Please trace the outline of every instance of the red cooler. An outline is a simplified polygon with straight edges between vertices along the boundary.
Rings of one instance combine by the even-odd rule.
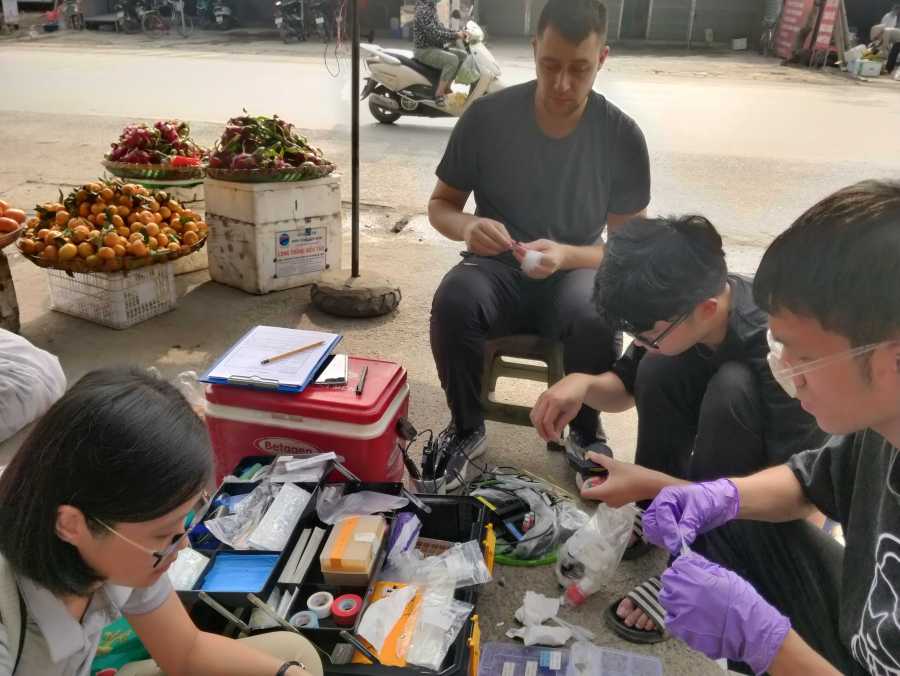
[[[396,363],[352,357],[349,362],[349,381],[347,385],[335,387],[310,385],[300,394],[279,393],[225,385],[208,385],[206,390],[207,406],[206,419],[217,461],[217,481],[235,468],[244,457],[256,455],[303,455],[332,451],[345,458],[345,466],[365,482],[400,482],[404,472],[401,444],[397,431],[398,420],[408,414],[409,388],[405,369]],[[362,395],[356,395],[356,388],[363,365],[368,367]]]

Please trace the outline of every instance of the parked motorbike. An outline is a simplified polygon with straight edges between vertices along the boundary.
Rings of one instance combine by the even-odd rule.
[[[222,30],[228,30],[237,25],[233,15],[233,8],[228,0],[215,0],[213,7],[213,11],[215,19],[216,27]]]
[[[214,0],[196,0],[195,10],[197,23],[203,29],[209,28],[215,25]]]
[[[115,6],[117,30],[121,30],[128,33],[136,32],[141,30],[143,20],[146,14],[151,11],[151,7],[146,3],[141,0],[118,0]]]
[[[293,37],[304,42],[306,39],[306,31],[304,17],[304,9],[302,0],[276,0],[274,10],[275,24],[279,31],[283,42],[288,43]]]
[[[307,6],[307,11],[310,18],[310,23],[307,29],[308,36],[316,35],[322,42],[326,43],[334,37],[334,12],[333,5],[331,0],[309,0]]]
[[[478,99],[506,87],[500,80],[501,70],[498,63],[484,43],[485,33],[478,24],[471,20],[466,23],[465,30],[469,37],[461,44],[472,57],[477,71],[477,80],[471,84],[467,95],[453,94],[447,96],[445,105],[440,105],[434,101],[434,92],[440,78],[440,71],[414,60],[412,51],[397,49],[386,49],[374,44],[360,44],[361,48],[367,53],[366,62],[369,72],[361,99],[369,99],[369,110],[376,120],[384,124],[392,124],[402,116],[443,117],[459,117]]]

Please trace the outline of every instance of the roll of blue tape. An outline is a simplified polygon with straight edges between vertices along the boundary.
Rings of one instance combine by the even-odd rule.
[[[310,628],[319,628],[319,619],[315,612],[307,610],[305,611],[300,611],[291,617],[289,623],[293,626],[299,629]]]

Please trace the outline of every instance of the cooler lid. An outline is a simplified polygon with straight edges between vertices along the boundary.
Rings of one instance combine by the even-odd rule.
[[[206,399],[213,404],[262,411],[269,413],[361,424],[372,424],[379,421],[406,382],[406,370],[397,363],[351,356],[349,360],[348,384],[344,386],[319,386],[311,384],[301,393],[271,392],[231,385],[209,384],[206,389]],[[356,388],[364,365],[368,368],[362,395],[356,396]]]

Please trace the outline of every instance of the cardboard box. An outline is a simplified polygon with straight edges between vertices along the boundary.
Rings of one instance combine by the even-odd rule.
[[[326,583],[342,587],[362,587],[367,586],[372,575],[374,566],[385,537],[386,523],[384,517],[375,515],[349,517],[335,524],[320,555],[320,567]]]

